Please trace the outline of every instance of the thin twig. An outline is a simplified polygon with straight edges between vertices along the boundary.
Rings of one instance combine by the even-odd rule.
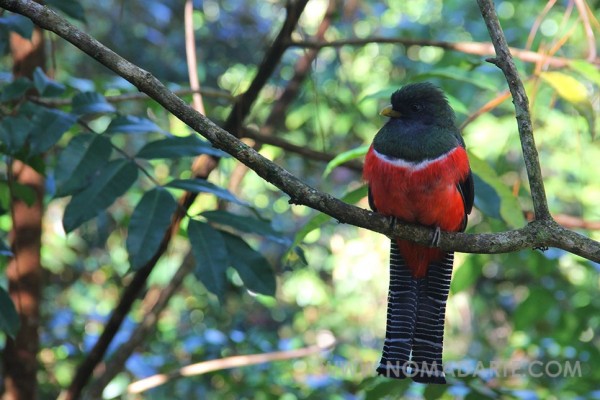
[[[573,229],[598,230],[600,230],[600,221],[589,221],[580,217],[566,214],[553,214],[554,220],[562,226],[566,228]],[[526,219],[529,221],[534,221],[534,212],[525,212],[524,214]]]
[[[140,393],[164,384],[171,380],[183,377],[196,376],[219,370],[260,364],[297,358],[301,358],[320,353],[329,349],[335,345],[335,338],[330,334],[325,334],[325,340],[321,343],[299,349],[257,354],[227,357],[198,363],[185,366],[172,373],[166,374],[159,374],[134,382],[128,386],[127,391],[132,394],[136,393]]]
[[[574,0],[576,6],[580,15],[583,24],[585,35],[587,42],[588,54],[587,61],[591,61],[596,59],[597,53],[596,46],[596,42],[593,30],[589,18],[588,9],[584,0]]]
[[[198,67],[196,51],[196,46],[193,23],[193,0],[186,0],[184,8],[184,19],[185,41],[186,55],[190,87],[194,92],[192,96],[194,109],[206,116],[206,114],[200,90],[200,84],[198,76]]]
[[[530,50],[539,27],[547,14],[555,4],[558,0],[549,0],[544,8],[536,18],[531,28],[526,42],[525,49]]]
[[[430,46],[463,53],[482,56],[489,56],[494,55],[494,48],[492,43],[472,42],[450,42],[425,39],[399,38],[375,37],[360,39],[348,39],[333,41],[315,41],[311,40],[301,41],[293,41],[287,44],[291,47],[314,48],[354,46],[363,46],[370,43],[374,43],[401,44],[405,46]],[[511,47],[510,50],[514,57],[522,61],[532,63],[538,62],[542,59],[549,62],[550,65],[557,68],[568,66],[572,59],[560,57],[552,57],[547,60],[545,55],[533,51],[515,48]],[[600,66],[600,59],[596,58],[589,62]]]
[[[484,114],[496,108],[497,107],[510,97],[510,93],[507,89],[506,91],[502,92],[493,99],[489,101],[473,113],[470,114],[460,126],[459,129],[460,131],[464,130],[467,126],[479,117]]]
[[[319,161],[328,162],[334,159],[336,155],[311,149],[310,147],[296,145],[285,140],[277,136],[264,135],[254,129],[248,127],[244,127],[241,129],[242,137],[250,138],[260,143],[275,146],[283,149],[303,156],[310,159]],[[343,164],[343,166],[358,172],[362,172],[363,164],[356,160],[352,160]]]

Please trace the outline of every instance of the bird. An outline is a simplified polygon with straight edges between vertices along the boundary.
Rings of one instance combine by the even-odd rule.
[[[455,123],[455,114],[442,90],[428,81],[405,85],[391,95],[391,105],[382,110],[380,114],[390,118],[376,134],[366,154],[363,175],[368,187],[368,201],[372,210],[390,218],[393,223],[400,222],[425,226],[433,229],[435,233],[430,247],[409,241],[391,238],[390,253],[390,276],[385,340],[377,373],[391,378],[403,379],[408,377],[419,383],[445,384],[446,380],[442,359],[445,312],[452,272],[454,253],[437,248],[441,231],[459,232],[465,230],[474,199],[474,184],[464,141]]]

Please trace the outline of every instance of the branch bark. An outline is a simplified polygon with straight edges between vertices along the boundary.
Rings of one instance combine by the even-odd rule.
[[[234,136],[195,111],[170,91],[157,79],[148,72],[130,63],[46,7],[24,0],[0,0],[0,6],[28,17],[41,26],[56,33],[136,86],[193,129],[209,140],[214,146],[227,152],[251,168],[260,176],[290,196],[290,203],[304,205],[325,213],[343,223],[348,223],[393,237],[405,239],[426,245],[431,243],[434,231],[424,227],[402,224],[394,224],[386,217],[345,203],[329,195],[312,188],[283,168],[266,159]],[[581,235],[563,228],[551,219],[543,218],[538,219],[519,229],[505,232],[489,234],[474,234],[442,232],[439,245],[442,250],[484,254],[512,252],[528,248],[557,247],[596,262],[600,262],[600,243]],[[541,175],[535,175],[533,179],[541,179]]]

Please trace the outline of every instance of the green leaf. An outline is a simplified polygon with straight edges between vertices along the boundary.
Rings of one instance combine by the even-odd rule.
[[[8,183],[9,182],[0,180],[0,214],[6,214],[7,212],[10,208],[11,201],[10,196],[10,192]]]
[[[560,97],[572,104],[577,105],[585,103],[589,103],[587,88],[578,80],[572,76],[558,71],[553,71],[549,72],[544,72],[540,73],[540,77],[554,89]]]
[[[15,154],[23,147],[31,131],[33,124],[30,120],[21,115],[13,117],[11,115],[0,120],[0,144],[5,145],[7,154]]]
[[[457,114],[469,115],[469,112],[467,106],[462,102],[458,99],[452,95],[446,94],[447,99],[449,104],[452,108]]]
[[[7,85],[3,87],[0,93],[0,102],[7,102],[22,98],[28,90],[33,87],[33,83],[28,79],[24,77],[19,77]]]
[[[276,282],[274,272],[269,263],[263,255],[252,248],[245,241],[239,237],[225,232],[221,232],[226,244],[232,266],[236,269],[245,285],[249,290],[253,292],[271,296],[275,296]]]
[[[172,215],[177,208],[177,204],[170,193],[161,187],[157,187],[145,193],[135,208],[130,220],[126,245],[129,256],[130,265],[133,270],[137,270],[145,265],[155,254],[170,224]]]
[[[523,212],[518,200],[500,179],[493,168],[485,161],[481,159],[469,151],[468,153],[470,165],[478,182],[485,181],[486,186],[480,184],[481,188],[475,185],[476,202],[477,206],[487,207],[489,205],[482,204],[489,195],[489,186],[495,191],[500,200],[500,215],[510,228],[518,228],[524,226],[526,222]],[[480,196],[480,189],[483,190]],[[493,199],[490,203],[494,203]]]
[[[78,0],[46,0],[46,5],[57,9],[61,11],[68,16],[82,22],[86,22],[84,9]]]
[[[33,125],[30,137],[30,155],[34,155],[42,153],[46,151],[58,141],[66,131],[74,125],[77,119],[74,115],[63,112],[59,110],[40,108],[34,115],[32,119]]]
[[[4,242],[4,240],[0,240],[0,255],[3,256],[11,257],[14,255],[9,245]]]
[[[252,233],[264,236],[281,244],[288,245],[290,241],[286,238],[282,237],[280,232],[277,231],[272,228],[270,223],[268,222],[251,217],[238,215],[225,211],[218,210],[214,211],[208,211],[201,214],[204,217],[209,221],[215,223],[229,226],[237,230],[248,233]]]
[[[4,331],[7,335],[14,339],[18,332],[20,328],[20,320],[14,304],[12,300],[9,295],[4,288],[0,287],[0,330]]]
[[[202,154],[212,155],[218,157],[229,157],[228,154],[213,147],[210,143],[200,139],[197,134],[181,137],[175,136],[148,143],[139,151],[136,157],[146,159],[153,159],[176,158],[192,156],[196,156]]]
[[[130,161],[120,159],[109,162],[100,170],[90,186],[73,196],[69,204],[66,206],[63,218],[63,224],[64,228],[67,233],[72,231],[86,221],[94,217],[99,213],[107,208],[131,186],[137,178],[138,170],[136,166]]]
[[[503,219],[500,212],[501,200],[495,189],[479,177],[477,173],[473,173],[473,180],[475,189],[475,194],[474,205],[487,216],[498,219]]]
[[[204,285],[206,289],[215,294],[222,302],[224,295],[226,276],[225,272],[230,263],[226,243],[221,233],[208,224],[193,220],[190,220],[188,226],[188,235],[196,263],[194,274]]]
[[[301,228],[296,234],[293,242],[291,246],[292,249],[296,248],[304,239],[309,233],[327,223],[332,217],[323,213],[318,213]],[[345,194],[341,199],[343,201],[350,204],[355,204],[366,196],[367,196],[367,186],[364,185]]]
[[[365,145],[339,154],[327,164],[325,171],[323,173],[323,178],[327,177],[331,172],[335,168],[351,160],[364,157],[366,154],[370,146],[369,145]]]
[[[7,54],[9,48],[10,42],[9,38],[10,36],[10,29],[4,24],[3,23],[3,19],[4,18],[0,17],[0,54]]]
[[[0,18],[0,24],[17,33],[24,38],[30,40],[32,36],[34,25],[32,21],[22,15],[18,14],[10,14]]]
[[[410,380],[383,379],[382,377],[378,377],[373,386],[369,388],[366,392],[365,400],[378,400],[386,398],[395,398],[399,399],[402,398],[402,395],[408,388]]]
[[[30,186],[22,184],[18,182],[14,182],[11,184],[12,188],[12,192],[13,196],[21,200],[30,207],[35,203],[36,199],[36,193],[34,189]]]
[[[553,88],[560,97],[574,106],[577,110],[585,119],[588,125],[593,140],[595,136],[595,129],[597,114],[589,98],[586,86],[573,76],[558,71],[542,72],[539,76]]]
[[[148,119],[130,115],[126,115],[124,116],[119,116],[112,120],[104,133],[106,134],[129,133],[138,133],[161,132],[165,132],[156,125],[156,124]]]
[[[34,72],[33,77],[33,82],[35,87],[37,91],[40,96],[49,97],[53,97],[61,95],[65,90],[65,86],[49,78],[40,67],[37,67]]]
[[[115,111],[115,108],[107,102],[104,96],[96,92],[81,92],[74,96],[72,100],[72,113],[79,116],[88,115],[94,116],[100,114],[111,113]]]
[[[477,280],[481,276],[481,272],[483,264],[480,260],[476,259],[473,255],[466,259],[464,263],[456,267],[451,282],[451,290],[453,294],[463,291],[471,287]]]
[[[587,79],[594,83],[595,85],[600,86],[600,71],[597,66],[586,61],[580,60],[573,60],[569,62],[569,67],[577,72]]]
[[[60,154],[58,160],[56,168],[55,175],[57,190],[55,196],[60,197],[73,194],[91,183],[91,176],[98,170],[108,162],[112,149],[110,142],[106,137],[100,135],[89,133],[85,133],[74,137]]]
[[[537,321],[544,319],[549,310],[554,309],[557,305],[557,301],[553,294],[553,293],[542,287],[530,286],[529,289],[529,294],[525,300],[519,304],[513,313],[513,321],[515,330],[525,330],[529,328]]]
[[[167,187],[182,189],[194,193],[210,193],[220,198],[240,205],[246,206],[249,204],[239,199],[227,190],[211,183],[203,179],[175,179],[165,185]]]

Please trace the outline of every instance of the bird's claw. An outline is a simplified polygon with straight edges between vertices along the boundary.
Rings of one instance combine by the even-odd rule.
[[[393,216],[389,216],[386,218],[388,218],[392,231],[396,229],[395,228],[397,224],[397,218]],[[392,236],[388,237],[391,239],[394,239],[394,237]]]
[[[431,246],[429,247],[434,247],[438,249],[441,236],[441,231],[439,227],[436,227],[434,233],[433,237],[431,241]]]

